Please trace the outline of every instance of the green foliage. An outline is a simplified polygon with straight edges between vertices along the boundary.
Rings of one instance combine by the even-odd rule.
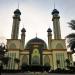
[[[51,66],[47,66],[35,65],[28,65],[24,63],[21,65],[21,69],[23,72],[26,71],[37,72],[41,72],[45,71],[49,72],[51,68]]]
[[[65,60],[67,64],[67,68],[71,67],[70,66],[70,61],[71,60],[67,59]]]
[[[21,66],[21,70],[24,71],[28,71],[29,67],[26,63],[23,63]]]
[[[13,60],[17,63],[19,63],[21,61],[17,58],[16,58]]]
[[[71,50],[74,54],[75,53],[75,49],[74,51],[75,45],[75,33],[72,33],[66,36],[66,37],[68,40],[68,46]],[[69,27],[73,30],[75,30],[75,20],[71,20],[68,24],[69,24]]]
[[[2,60],[3,64],[6,65],[9,63],[7,62],[11,59],[8,57],[3,57]]]
[[[72,20],[68,23],[70,28],[74,30],[75,30],[75,20]]]

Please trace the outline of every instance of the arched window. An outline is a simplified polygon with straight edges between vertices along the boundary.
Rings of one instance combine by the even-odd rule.
[[[45,55],[44,58],[44,65],[49,66],[50,64],[50,59],[48,55]]]
[[[39,65],[40,64],[40,60],[39,56],[35,55],[36,56],[33,56],[32,60],[32,64],[35,65]]]
[[[13,44],[10,44],[9,48],[14,49],[16,49],[16,47],[15,43],[11,43]]]
[[[31,58],[32,56],[31,60],[32,62],[31,61],[32,65],[39,65],[40,63],[40,54],[38,49],[36,48],[34,49],[33,50],[32,54]]]
[[[28,64],[28,59],[27,55],[24,55],[22,59],[22,63],[27,64]]]

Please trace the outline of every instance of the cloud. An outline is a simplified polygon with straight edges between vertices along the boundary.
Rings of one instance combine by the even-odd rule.
[[[5,43],[6,45],[6,37],[2,36],[0,36],[0,43]]]

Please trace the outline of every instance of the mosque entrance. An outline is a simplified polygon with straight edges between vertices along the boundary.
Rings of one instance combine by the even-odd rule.
[[[31,65],[40,65],[40,53],[38,48],[34,48],[31,55]]]
[[[30,50],[29,51],[29,65],[43,65],[43,54],[42,54],[45,48],[46,49],[47,49],[47,45],[46,44],[43,40],[38,38],[39,37],[36,37],[30,40],[29,41],[26,46],[26,49]]]

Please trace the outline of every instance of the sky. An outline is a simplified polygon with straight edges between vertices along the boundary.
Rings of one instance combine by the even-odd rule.
[[[21,33],[21,30],[24,26],[26,30],[26,44],[27,42],[27,41],[35,37],[36,37],[36,33],[37,33],[37,37],[41,38],[42,39],[47,43],[48,39],[47,41],[48,37],[47,39],[47,30],[49,27],[53,30],[53,26],[52,17],[51,11],[52,12],[54,8],[54,2],[55,4],[55,8],[59,11],[60,19],[61,34],[63,39],[65,38],[65,36],[72,32],[74,32],[68,27],[68,25],[69,27],[68,22],[70,22],[70,20],[75,19],[75,0],[0,0],[0,42],[6,42],[5,38],[6,39],[10,39],[11,37],[11,33],[13,21],[13,18],[12,18],[14,14],[13,12],[18,8],[18,2],[19,4],[19,8],[21,12],[21,20],[19,30],[19,39],[21,36],[20,37]],[[53,33],[53,32],[52,30],[52,35]]]
[[[11,37],[11,33],[13,21],[13,18],[12,18],[14,14],[13,12],[18,8],[18,4],[19,4],[19,8],[21,12],[21,20],[19,28],[19,38],[21,38],[21,30],[24,26],[26,30],[26,39],[25,43],[26,43],[31,39],[35,37],[36,37],[36,33],[37,33],[37,37],[41,38],[42,39],[47,43],[48,39],[47,34],[47,29],[50,27],[52,30],[52,35],[54,35],[53,32],[52,14],[50,13],[52,12],[54,8],[54,4],[55,4],[55,8],[59,11],[60,19],[60,23],[61,31],[62,39],[64,39],[66,35],[67,35],[73,32],[69,27],[68,22],[70,22],[73,18],[75,21],[75,0],[0,0],[0,43],[4,42],[5,43],[6,43],[6,39],[10,39]],[[73,60],[75,61],[75,60],[74,58]],[[75,56],[73,57],[75,58]]]

